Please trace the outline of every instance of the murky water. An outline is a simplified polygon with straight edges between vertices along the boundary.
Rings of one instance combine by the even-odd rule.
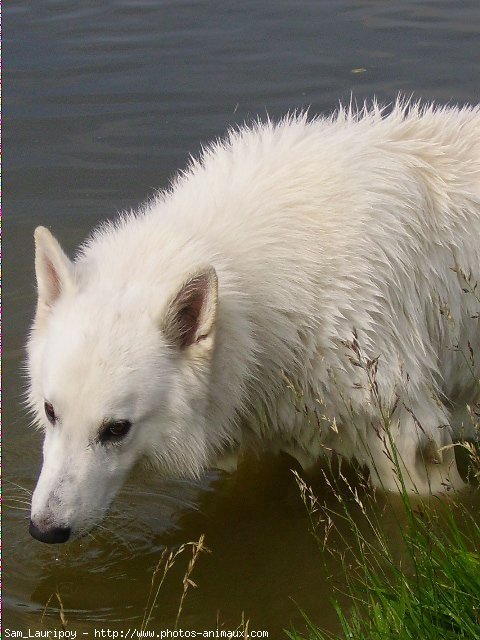
[[[42,613],[52,593],[60,592],[70,630],[90,631],[94,628],[126,629],[139,626],[148,595],[152,573],[164,548],[197,539],[204,531],[210,552],[199,559],[194,578],[200,587],[187,595],[181,626],[186,629],[215,629],[218,621],[234,629],[244,612],[254,629],[268,629],[271,637],[282,637],[282,629],[300,621],[299,606],[327,629],[337,628],[330,601],[334,586],[342,586],[342,568],[331,558],[322,557],[308,531],[308,520],[286,461],[254,463],[234,478],[211,474],[200,484],[165,483],[139,470],[116,501],[112,514],[92,537],[64,546],[47,547],[28,536],[28,494],[15,485],[32,491],[40,463],[40,441],[22,407],[24,342],[34,307],[33,228],[40,223],[50,226],[69,250],[77,246],[96,222],[140,203],[186,162],[188,154],[232,125],[259,114],[278,116],[290,109],[311,105],[312,113],[333,109],[339,99],[376,97],[389,101],[399,92],[446,102],[479,102],[480,4],[476,1],[322,1],[232,2],[169,0],[15,0],[5,10],[5,157],[4,422],[3,451],[4,473],[4,627],[40,629]],[[161,591],[154,627],[167,627],[174,622],[182,590],[181,581],[188,559],[185,555],[169,575]],[[44,628],[61,628],[55,597],[43,620]]]

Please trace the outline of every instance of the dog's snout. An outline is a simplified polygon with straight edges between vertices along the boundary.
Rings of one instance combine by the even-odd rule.
[[[70,527],[66,527],[50,526],[43,528],[39,526],[32,520],[30,520],[29,533],[30,531],[31,536],[40,541],[49,544],[65,543],[70,537],[71,531]]]

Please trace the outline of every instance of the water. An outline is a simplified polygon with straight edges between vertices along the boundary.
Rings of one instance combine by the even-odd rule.
[[[96,222],[141,203],[157,188],[167,185],[170,177],[202,143],[222,134],[228,126],[265,113],[277,118],[288,110],[310,106],[311,112],[331,111],[340,99],[372,97],[389,102],[398,92],[443,102],[478,102],[480,6],[477,1],[332,1],[220,2],[148,0],[41,0],[17,0],[5,9],[5,176],[4,463],[4,574],[4,627],[38,629],[46,601],[59,590],[70,629],[139,627],[154,568],[165,546],[197,539],[203,531],[211,553],[200,558],[194,578],[200,586],[186,597],[182,627],[215,629],[217,620],[234,629],[244,611],[253,628],[270,630],[270,637],[281,637],[281,629],[301,620],[296,603],[327,629],[337,628],[330,600],[335,585],[342,588],[342,569],[335,560],[321,557],[308,530],[308,521],[286,461],[256,463],[234,478],[211,474],[198,484],[164,483],[138,471],[117,500],[111,516],[93,537],[61,547],[48,547],[30,540],[24,492],[8,482],[33,490],[40,463],[40,436],[30,429],[22,405],[24,344],[35,302],[32,231],[37,224],[49,225],[69,251],[74,249]],[[181,593],[186,557],[171,573],[162,590],[155,626],[173,625]],[[54,597],[42,623],[48,628],[59,628],[58,605]]]

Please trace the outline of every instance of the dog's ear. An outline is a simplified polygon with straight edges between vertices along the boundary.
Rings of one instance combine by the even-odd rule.
[[[44,227],[37,227],[34,232],[35,244],[35,266],[38,296],[38,300],[37,313],[49,310],[59,297],[68,290],[72,290],[74,285],[73,269],[73,265],[49,230]]]
[[[168,303],[161,324],[162,329],[168,340],[182,350],[195,344],[202,342],[213,335],[216,316],[218,296],[218,282],[216,272],[212,265],[198,270],[187,278]]]

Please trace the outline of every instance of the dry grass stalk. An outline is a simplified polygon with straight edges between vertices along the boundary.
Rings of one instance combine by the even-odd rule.
[[[199,554],[202,551],[209,551],[204,544],[204,534],[202,534],[197,542],[190,542],[182,544],[176,551],[168,551],[168,549],[164,549],[152,575],[151,584],[140,631],[145,631],[152,618],[154,609],[161,589],[168,573],[175,563],[178,558],[187,548],[193,548],[193,556],[187,568],[187,571],[183,579],[184,588],[181,599],[179,609],[177,615],[175,629],[178,622],[189,585],[196,586],[193,582],[190,577]],[[157,585],[155,590],[155,584],[157,580],[157,576],[160,576]]]
[[[65,615],[63,602],[59,593],[58,590],[56,592],[51,594],[46,603],[42,615],[41,620],[41,624],[43,624],[43,621],[50,603],[53,597],[56,596],[57,600],[59,604],[59,613],[62,629],[65,632],[67,625],[67,620]]]
[[[198,585],[190,578],[200,553],[209,551],[204,544],[204,534],[202,534],[197,543],[191,543],[192,553],[192,557],[189,562],[186,572],[183,579],[183,590],[178,609],[175,624],[175,631],[177,628],[181,613],[183,608],[183,604],[187,594],[188,588],[191,586],[195,588]]]

